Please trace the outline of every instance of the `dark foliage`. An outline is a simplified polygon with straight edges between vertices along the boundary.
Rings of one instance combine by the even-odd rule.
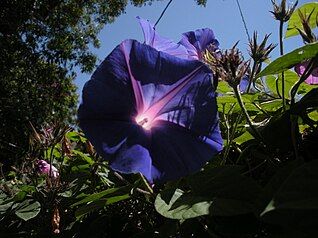
[[[3,162],[18,157],[28,149],[28,139],[30,131],[30,123],[36,128],[45,123],[50,123],[54,121],[69,123],[74,121],[74,114],[77,102],[76,88],[73,83],[75,67],[79,67],[84,72],[90,72],[95,68],[96,56],[89,51],[89,44],[98,48],[99,42],[97,35],[104,25],[111,22],[124,11],[128,1],[122,0],[107,1],[99,0],[87,1],[81,0],[53,1],[43,0],[39,1],[31,0],[22,1],[14,0],[1,0],[0,19],[0,116],[0,157]],[[142,0],[131,0],[132,4],[139,6],[152,1]]]

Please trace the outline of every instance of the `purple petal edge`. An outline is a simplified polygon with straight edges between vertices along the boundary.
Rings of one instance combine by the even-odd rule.
[[[318,68],[315,68],[312,72],[307,78],[305,81],[305,83],[312,85],[317,85],[318,83]],[[298,75],[301,76],[303,75],[309,63],[309,61],[305,61],[307,62],[301,63],[295,66],[295,70]]]

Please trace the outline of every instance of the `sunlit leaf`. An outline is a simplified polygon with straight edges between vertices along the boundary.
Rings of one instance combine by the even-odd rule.
[[[181,189],[171,189],[169,190],[165,190],[157,195],[155,202],[155,207],[158,213],[165,217],[172,219],[188,219],[209,214],[209,210],[212,203],[212,201],[207,201],[207,198],[199,197],[192,195],[184,193]]]
[[[240,145],[241,144],[249,140],[254,139],[254,137],[247,131],[245,132],[241,135],[238,137],[234,139],[234,143],[235,142]]]
[[[282,107],[282,100],[278,99],[274,99],[274,100],[267,101],[260,104],[261,108],[266,111],[271,112],[275,112],[280,108]]]
[[[90,166],[91,165],[95,162],[94,161],[89,155],[77,150],[73,150],[72,152],[80,158],[87,162]]]
[[[231,93],[229,92],[233,93],[233,89],[229,86],[227,82],[223,81],[220,81],[219,83],[218,81],[217,92],[222,94]]]
[[[125,186],[123,187],[115,188],[111,188],[98,193],[91,194],[86,197],[83,199],[71,205],[71,207],[74,207],[83,204],[91,203],[92,202],[100,199],[104,197],[108,197],[120,195],[129,193],[129,192],[131,188],[130,186]]]
[[[75,214],[76,218],[79,219],[90,212],[94,211],[95,210],[101,209],[108,205],[122,201],[130,198],[130,194],[131,186],[122,186],[124,187],[115,188],[111,188],[98,193],[88,195],[83,199],[71,205],[71,207],[80,206],[76,209]]]
[[[290,90],[294,84],[298,81],[299,77],[296,73],[290,70],[286,70],[284,74],[284,83],[285,81],[284,88],[284,94],[286,98],[289,98],[290,96]],[[267,76],[266,79],[266,83],[268,87],[273,93],[277,94],[276,83],[275,79],[277,78],[273,76]],[[280,74],[278,77],[278,91],[281,96],[282,94],[282,78]]]
[[[217,99],[217,103],[220,104],[233,103],[237,103],[237,100],[235,96],[233,95],[228,95],[224,96],[219,96]]]
[[[308,44],[282,56],[278,58],[271,63],[256,76],[258,79],[258,77],[262,77],[267,75],[276,74],[280,73],[286,70],[291,68],[297,64],[305,60],[315,57],[318,53],[318,42]]]
[[[318,122],[318,111],[316,110],[314,111],[313,111],[308,114],[309,118],[317,122]]]

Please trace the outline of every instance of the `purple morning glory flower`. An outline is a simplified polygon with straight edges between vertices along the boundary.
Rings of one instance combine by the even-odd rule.
[[[189,32],[183,33],[182,38],[179,44],[183,45],[187,50],[189,55],[189,59],[192,59],[201,60],[203,55],[204,51],[209,48],[210,51],[217,51],[219,46],[219,43],[215,38],[214,34],[212,30],[208,28],[203,28],[205,29],[199,29],[195,31],[191,31]]]
[[[57,168],[56,168],[52,165],[51,165],[44,160],[38,160],[37,163],[37,168],[40,174],[44,174],[50,176],[50,174],[53,178],[57,178],[59,176],[59,172],[58,172]]]
[[[173,42],[160,36],[153,30],[153,26],[147,21],[139,19],[145,36],[145,43],[141,43],[135,40],[125,40],[112,51],[95,71],[92,77],[85,85],[83,92],[83,98],[78,113],[80,126],[101,156],[108,160],[111,168],[122,173],[142,173],[150,182],[176,179],[197,171],[210,159],[216,154],[222,150],[222,141],[218,121],[215,89],[212,83],[212,73],[208,67],[198,60],[194,60],[187,47],[182,44]],[[200,45],[202,50],[208,42],[213,42],[214,37],[211,30],[202,32],[198,36],[196,45]]]
[[[241,80],[239,86],[240,91],[243,93],[245,93],[247,90],[249,83],[249,78],[246,74]]]
[[[307,78],[305,81],[305,83],[313,85],[316,84],[318,84],[318,68],[315,68]],[[301,76],[303,75],[309,63],[307,60],[306,62],[299,64],[295,66],[295,70],[298,75]]]
[[[249,82],[250,79],[248,75],[244,75],[241,80],[239,86],[240,92],[243,93],[247,93],[247,90]],[[249,90],[249,93],[254,93],[258,92],[257,88],[255,87],[253,83],[252,83]],[[262,83],[263,87],[266,87],[265,83],[261,80],[261,85]],[[265,90],[266,92],[266,89]]]
[[[200,60],[202,57],[202,53],[208,48],[214,50],[218,50],[219,42],[215,38],[214,34],[212,30],[208,28],[200,29],[193,31],[187,32],[182,34],[182,37],[178,44],[169,39],[162,37],[155,31],[154,26],[147,20],[137,17],[142,28],[144,35],[145,44],[149,45],[158,50],[183,59],[191,59]]]

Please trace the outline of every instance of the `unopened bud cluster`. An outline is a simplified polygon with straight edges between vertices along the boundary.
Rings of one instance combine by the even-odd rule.
[[[216,54],[212,52],[207,51],[205,55],[205,62],[210,66],[216,77],[227,82],[232,87],[237,87],[240,83],[241,80],[246,73],[249,68],[249,61],[245,61],[240,51],[236,47],[236,43],[230,50],[221,51]]]
[[[259,45],[257,41],[258,36],[256,31],[255,33],[254,31],[253,37],[249,42],[249,54],[253,60],[257,63],[261,63],[265,61],[269,58],[269,55],[276,46],[277,45],[273,44],[266,45],[267,43],[268,37],[269,39],[270,34],[266,34],[263,40]]]
[[[312,11],[308,16],[300,11],[298,11],[298,14],[302,24],[303,29],[297,28],[297,29],[300,34],[302,38],[305,43],[312,43],[317,41],[317,37],[315,35],[312,31],[310,24],[310,18],[311,18],[314,11],[313,9]],[[316,24],[318,27],[318,22]]]
[[[273,7],[273,11],[270,11],[273,15],[276,20],[283,22],[287,22],[290,18],[296,7],[298,3],[298,1],[297,1],[291,6],[287,6],[286,1],[287,0],[282,0],[280,5],[276,3],[276,1],[275,0],[271,0]]]

